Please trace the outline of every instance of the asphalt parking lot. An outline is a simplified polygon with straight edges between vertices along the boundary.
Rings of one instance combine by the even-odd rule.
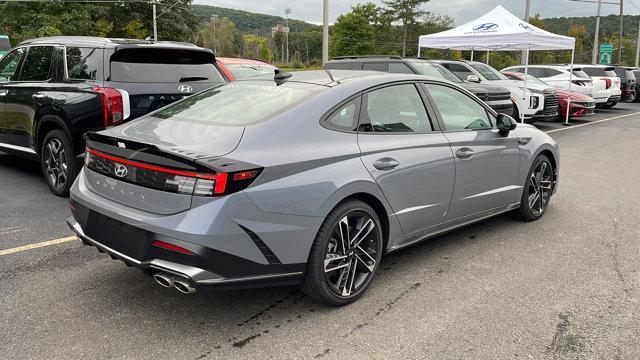
[[[624,104],[575,122],[572,128],[556,123],[536,124],[559,142],[561,153],[560,187],[545,216],[536,223],[524,223],[503,215],[422,243],[385,257],[379,274],[364,298],[345,308],[327,308],[304,297],[295,287],[204,293],[188,296],[158,286],[152,279],[73,239],[64,222],[69,213],[66,200],[52,196],[40,174],[39,164],[0,153],[0,352],[3,359],[55,359],[106,358],[158,359],[373,358],[468,359],[639,359],[640,355],[640,197],[640,164],[635,156],[640,142],[640,104]]]

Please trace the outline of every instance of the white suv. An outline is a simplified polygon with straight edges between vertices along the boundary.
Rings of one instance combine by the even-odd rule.
[[[587,73],[587,69],[591,69],[601,67],[600,65],[574,65],[571,90],[580,92],[594,98],[598,107],[613,107],[620,99],[621,93],[620,86],[615,84],[620,84],[620,80],[604,80],[605,76],[601,77],[597,76],[591,76]],[[569,89],[569,83],[570,65],[562,64],[564,65],[530,65],[527,73],[555,87],[565,89]],[[513,66],[503,69],[503,71],[525,73],[525,66]]]
[[[594,80],[598,79],[605,81],[605,88],[596,96],[594,96],[599,107],[606,108],[610,108],[616,105],[621,99],[622,92],[621,89],[621,80],[615,72],[615,67],[603,65],[581,65],[584,72],[590,76]],[[600,97],[600,101],[598,101],[598,95]]]

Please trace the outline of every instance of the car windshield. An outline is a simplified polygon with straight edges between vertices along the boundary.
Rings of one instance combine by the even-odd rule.
[[[590,76],[607,77],[616,77],[617,75],[614,70],[614,68],[600,67],[586,67],[582,69],[584,73],[585,73]]]
[[[484,77],[488,80],[508,80],[508,78],[498,71],[487,65],[478,63],[474,63],[476,64],[471,64],[472,67]]]
[[[265,64],[224,64],[229,70],[236,79],[244,79],[256,76],[268,74],[273,74],[277,68],[271,65]]]
[[[438,64],[430,63],[426,61],[420,60],[410,60],[409,63],[414,67],[417,72],[421,75],[431,76],[447,80],[452,82],[459,83],[463,83],[460,79],[448,70],[442,66]]]
[[[279,114],[323,91],[327,87],[306,83],[288,82],[279,86],[274,81],[241,81],[221,85],[192,96],[168,106],[153,115],[158,118],[192,122],[209,123],[222,126],[244,126],[254,124]]]
[[[547,85],[548,87],[548,84],[541,80],[537,78],[527,74],[520,73],[516,76],[509,74],[505,74],[509,79],[522,81],[524,78],[529,83],[533,83],[543,85]]]

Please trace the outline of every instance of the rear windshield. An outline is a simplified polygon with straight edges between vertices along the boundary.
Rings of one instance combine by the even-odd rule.
[[[214,65],[215,59],[213,54],[205,51],[174,49],[147,49],[136,48],[118,50],[111,57],[111,82],[165,83],[197,81],[224,82],[223,77]]]
[[[491,67],[487,65],[481,64],[471,64],[472,67],[488,80],[508,80],[508,78],[501,73]]]
[[[7,51],[11,49],[11,45],[8,37],[4,36],[0,36],[0,51]]]
[[[168,106],[153,115],[158,118],[192,122],[209,123],[222,126],[244,126],[257,123],[279,114],[293,107],[327,88],[322,86],[304,83],[288,82],[278,87],[273,81],[241,81],[226,84],[210,89]]]
[[[232,74],[236,79],[244,79],[256,76],[268,74],[274,74],[274,72],[277,68],[271,65],[265,64],[223,64]]]
[[[573,76],[574,76],[585,79],[590,79],[590,77],[588,73],[587,73],[583,70],[573,70]],[[596,76],[598,75],[593,75]]]
[[[413,66],[418,73],[422,75],[431,76],[447,80],[452,82],[459,83],[463,83],[460,79],[447,69],[441,65],[418,60],[410,60],[411,65]]]
[[[586,67],[582,69],[585,73],[591,76],[606,77],[616,77],[617,75],[614,70],[614,68],[589,67]]]

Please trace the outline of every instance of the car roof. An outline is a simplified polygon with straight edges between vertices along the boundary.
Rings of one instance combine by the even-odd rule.
[[[366,56],[340,56],[328,61],[330,63],[353,62],[357,61],[360,62],[401,62],[405,59],[399,56],[387,55],[368,55]]]
[[[31,39],[22,42],[17,45],[45,45],[56,44],[70,46],[78,46],[102,48],[133,47],[145,47],[170,48],[199,49],[208,51],[212,50],[201,48],[191,43],[181,42],[158,41],[118,38],[111,38],[80,36],[55,36],[53,37],[44,37]]]
[[[291,77],[287,79],[287,82],[298,82],[333,87],[347,83],[352,83],[358,81],[367,81],[373,83],[381,83],[406,80],[436,80],[442,82],[446,82],[441,79],[427,76],[408,74],[401,74],[373,71],[351,70],[313,70],[309,71],[304,71],[292,72]],[[258,80],[263,81],[268,80],[273,81],[273,75],[262,75],[237,81],[254,81]]]
[[[259,65],[272,65],[267,62],[259,60],[253,59],[234,58],[230,57],[217,57],[217,60],[224,64],[238,64]]]

